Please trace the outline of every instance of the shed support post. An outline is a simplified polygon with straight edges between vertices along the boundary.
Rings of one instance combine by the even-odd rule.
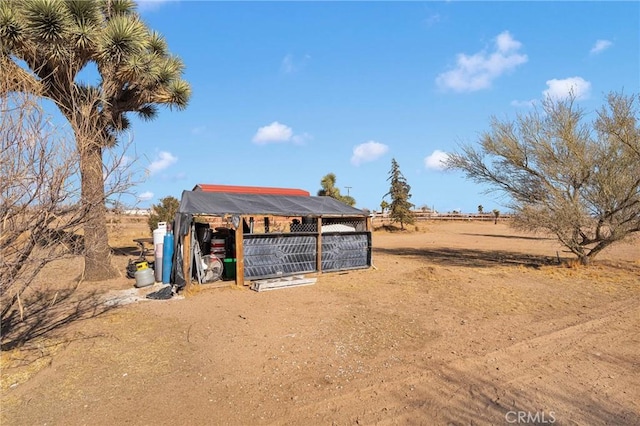
[[[191,227],[190,225],[185,236],[184,234],[182,247],[183,253],[183,265],[182,265],[185,282],[185,290],[186,292],[190,291],[191,287],[191,270],[190,266],[191,262]]]
[[[316,262],[316,271],[318,274],[322,273],[322,217],[318,217],[316,220],[317,239],[316,240],[316,255],[317,253]]]
[[[368,216],[366,220],[366,229],[364,229],[368,232],[372,232],[373,231],[372,220],[371,216]]]
[[[235,280],[236,286],[244,286],[244,260],[243,239],[244,227],[243,225],[244,221],[244,217],[240,217],[240,221],[239,225],[235,228],[235,239],[236,261],[236,267]]]

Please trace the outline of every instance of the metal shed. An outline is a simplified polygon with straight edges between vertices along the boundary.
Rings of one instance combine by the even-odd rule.
[[[236,192],[206,192],[196,186],[195,191],[183,191],[175,223],[176,247],[174,261],[174,281],[179,288],[191,284],[194,240],[200,237],[194,233],[195,217],[213,217],[224,218],[229,224],[228,229],[214,228],[220,231],[225,231],[227,252],[235,259],[235,284],[241,286],[250,280],[366,268],[371,267],[371,221],[367,212],[350,206],[330,197]],[[290,220],[286,227],[270,227],[270,219]],[[263,228],[256,226],[261,219],[265,220]]]

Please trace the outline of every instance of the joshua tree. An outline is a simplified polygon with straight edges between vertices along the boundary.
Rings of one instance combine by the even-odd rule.
[[[89,219],[84,227],[85,249],[85,265],[84,278],[88,280],[101,280],[116,275],[110,261],[110,251],[107,238],[105,196],[103,169],[103,150],[113,147],[130,123],[127,113],[132,112],[144,119],[153,119],[157,113],[157,104],[181,109],[186,107],[191,92],[188,83],[181,79],[183,65],[180,59],[170,54],[162,36],[147,27],[136,12],[136,3],[132,0],[3,0],[0,4],[0,77],[9,91],[29,92],[51,100],[68,121],[75,135],[76,148],[80,156],[81,196],[83,206],[89,213]],[[78,74],[89,66],[96,68],[100,78],[96,84],[78,82]]]
[[[384,215],[385,210],[389,208],[389,204],[386,200],[382,200],[380,205],[381,209],[382,216],[383,215]]]
[[[494,215],[494,224],[497,224],[497,221],[500,215],[500,211],[497,209],[495,209],[492,211]]]
[[[331,197],[351,206],[353,206],[356,204],[356,200],[349,195],[345,196],[340,193],[340,189],[336,185],[336,181],[337,179],[335,173],[329,173],[322,178],[321,183],[321,189],[317,193],[318,196],[326,196]]]

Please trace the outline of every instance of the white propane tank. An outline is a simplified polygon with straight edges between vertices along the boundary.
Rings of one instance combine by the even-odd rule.
[[[154,284],[154,273],[152,268],[148,268],[139,270],[134,274],[136,282],[134,286],[138,288],[148,286]]]
[[[162,273],[163,251],[163,245],[164,237],[166,233],[166,222],[159,222],[157,228],[153,232],[154,251],[155,259],[154,268],[155,266],[155,282],[162,282]]]

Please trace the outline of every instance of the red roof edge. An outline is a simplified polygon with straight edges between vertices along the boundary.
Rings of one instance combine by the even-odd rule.
[[[309,192],[301,189],[289,188],[266,187],[248,186],[225,185],[205,184],[197,184],[193,189],[193,191],[215,192],[238,193],[247,194],[270,195],[304,196],[310,196]]]

